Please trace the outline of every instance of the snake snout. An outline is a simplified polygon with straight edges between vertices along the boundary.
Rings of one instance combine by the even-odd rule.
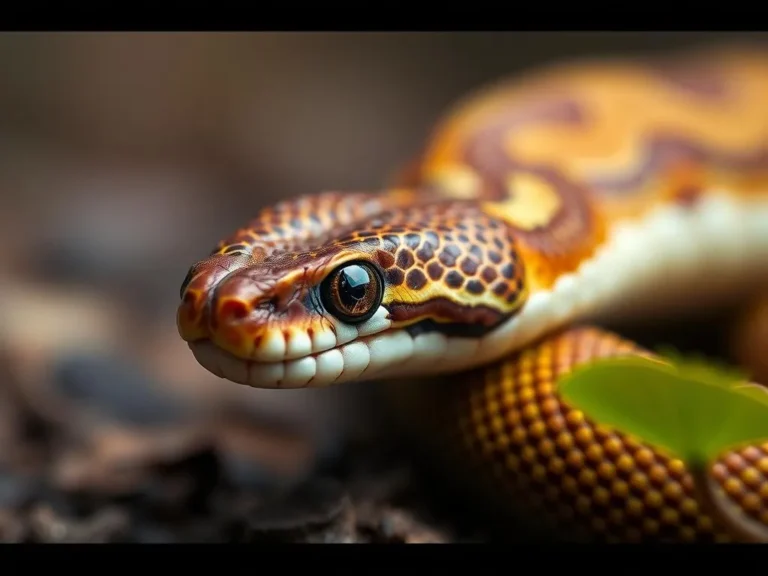
[[[279,362],[289,357],[288,345],[294,338],[294,333],[305,331],[304,324],[309,320],[310,312],[298,297],[300,290],[290,282],[283,282],[277,277],[264,270],[242,269],[224,277],[212,290],[207,302],[205,315],[207,322],[208,336],[213,343],[237,357],[258,362]]]
[[[314,297],[313,274],[308,274],[305,267],[296,267],[293,262],[255,261],[249,257],[217,255],[194,266],[182,287],[182,300],[178,312],[179,335],[189,343],[206,343],[238,360],[253,364],[277,364],[305,358],[327,351],[339,345],[347,334],[337,335],[337,328],[321,313]]]
[[[216,255],[193,265],[189,270],[180,288],[180,296],[181,300],[177,312],[177,324],[180,336],[186,341],[191,342],[209,337],[209,328],[208,323],[211,298],[215,295],[217,287],[229,276],[248,264],[249,257],[245,255]]]

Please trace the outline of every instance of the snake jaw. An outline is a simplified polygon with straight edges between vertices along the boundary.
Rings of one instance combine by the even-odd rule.
[[[261,342],[261,359],[268,353],[276,360],[269,361],[257,360],[232,353],[212,338],[196,340],[188,344],[198,362],[211,373],[227,380],[257,388],[290,388],[323,386],[372,376],[402,359],[408,359],[413,349],[411,336],[403,330],[391,329],[392,323],[385,307],[381,306],[369,320],[357,326],[342,323],[330,317],[323,316],[305,330],[293,326],[289,329],[274,327],[266,328],[267,339]],[[326,328],[321,332],[312,327],[323,324]]]

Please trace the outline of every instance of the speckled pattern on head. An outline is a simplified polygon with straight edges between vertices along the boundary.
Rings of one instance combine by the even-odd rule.
[[[746,292],[768,277],[768,57],[757,51],[719,51],[666,61],[619,60],[556,66],[483,91],[460,105],[439,124],[422,155],[390,191],[310,194],[266,208],[191,269],[182,286],[177,326],[201,365],[225,379],[259,388],[293,388],[374,379],[406,380],[421,392],[421,378],[443,383],[425,397],[417,413],[429,413],[415,435],[435,440],[435,451],[465,449],[453,470],[496,485],[497,504],[543,499],[542,520],[574,519],[582,532],[617,539],[740,540],[739,528],[719,525],[702,511],[683,466],[604,427],[564,405],[557,396],[557,378],[574,363],[636,348],[614,336],[587,330],[560,332],[570,325],[598,318],[663,316],[681,306],[702,307]],[[766,448],[757,446],[730,455],[713,468],[713,477],[757,523],[768,524]]]

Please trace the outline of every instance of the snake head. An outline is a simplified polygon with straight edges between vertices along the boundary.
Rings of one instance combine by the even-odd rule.
[[[512,315],[525,300],[524,268],[508,227],[482,212],[476,205],[446,202],[408,210],[388,210],[336,230],[327,230],[324,237],[282,246],[224,248],[192,267],[183,285],[177,320],[181,337],[188,341],[198,361],[211,372],[230,380],[260,388],[318,386],[358,379],[378,378],[409,370],[416,372],[468,362],[482,344],[482,337]]]

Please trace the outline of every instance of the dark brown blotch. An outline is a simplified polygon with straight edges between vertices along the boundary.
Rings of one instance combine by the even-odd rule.
[[[373,247],[378,247],[381,243],[379,238],[377,237],[368,237],[364,239],[363,238],[363,243]]]
[[[405,235],[405,244],[414,251],[421,243],[421,235],[414,233],[410,233]]]
[[[449,287],[455,289],[460,289],[464,282],[464,278],[462,274],[454,270],[448,273],[445,277],[445,284]]]
[[[502,260],[501,254],[500,253],[493,250],[488,251],[488,258],[495,264],[500,264]]]
[[[405,276],[404,272],[400,269],[396,267],[393,267],[385,270],[385,276],[387,283],[391,286],[399,286],[404,282]]]
[[[451,253],[444,249],[440,254],[438,259],[444,266],[449,267],[453,267],[456,263],[456,256],[452,255]]]
[[[418,259],[422,262],[426,262],[430,260],[434,255],[434,251],[432,245],[426,242],[416,253]]]
[[[396,260],[397,264],[401,269],[406,270],[411,267],[412,267],[415,261],[413,256],[410,250],[406,248],[403,248],[398,251]]]
[[[450,254],[455,257],[457,257],[461,255],[462,251],[460,247],[454,244],[450,244],[445,247],[444,251]]]
[[[376,258],[380,266],[385,269],[389,268],[393,266],[395,262],[395,258],[391,253],[384,250],[376,250]]]
[[[407,287],[413,290],[419,290],[423,288],[427,283],[427,279],[423,272],[419,269],[411,269],[406,276],[406,283]]]
[[[427,231],[424,235],[427,242],[431,244],[434,249],[437,249],[440,245],[440,241],[439,237],[435,232],[431,231]]]
[[[466,257],[461,261],[460,266],[461,271],[465,274],[469,276],[473,276],[477,271],[479,266],[476,260],[470,257]]]
[[[463,243],[469,243],[469,238],[465,233],[464,235],[463,233],[458,235],[458,240]]]
[[[515,277],[515,271],[514,267],[510,262],[501,267],[501,273],[503,277],[510,280]]]
[[[385,244],[391,245],[391,249],[393,250],[400,246],[400,237],[396,235],[392,234],[388,234],[383,237]]]
[[[498,276],[497,271],[493,268],[489,266],[485,266],[481,272],[481,277],[487,284],[491,284]]]
[[[473,279],[468,281],[466,285],[466,289],[470,294],[479,295],[485,291],[485,287],[482,282],[476,279]]]
[[[443,276],[444,268],[437,262],[431,262],[427,267],[427,272],[430,278],[434,281],[438,280]]]
[[[499,297],[503,297],[507,292],[508,288],[508,284],[502,280],[501,280],[495,284],[492,290],[495,295]]]

